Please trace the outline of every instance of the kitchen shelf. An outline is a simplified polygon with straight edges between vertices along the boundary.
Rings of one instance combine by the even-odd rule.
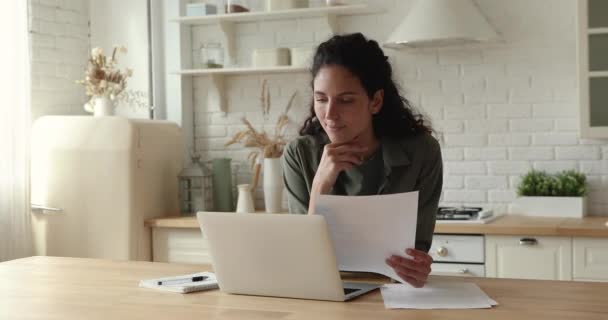
[[[588,29],[588,34],[607,34],[608,32],[608,28],[592,28]]]
[[[588,74],[590,78],[603,77],[608,77],[608,71],[589,71]]]
[[[366,4],[358,4],[354,5],[326,6],[321,7],[305,8],[285,10],[275,11],[263,11],[239,13],[213,15],[190,17],[191,16],[174,18],[168,21],[190,25],[207,25],[228,22],[234,23],[243,22],[277,20],[299,18],[307,18],[324,17],[332,15],[339,16],[372,13],[378,12],[378,10],[373,8]]]
[[[236,75],[259,74],[293,73],[302,72],[307,72],[308,68],[304,67],[284,66],[277,67],[253,68],[228,68],[206,69],[187,69],[176,71],[171,72],[171,74],[181,75],[186,76],[195,76],[199,75],[203,76],[208,75]]]
[[[225,76],[232,75],[264,74],[308,72],[308,68],[304,67],[284,66],[280,66],[278,67],[252,68],[228,68],[206,69],[187,69],[171,72],[171,74],[179,75],[187,77],[202,76],[210,76],[211,80],[210,85],[208,88],[208,104],[213,105],[218,107],[216,111],[227,112],[227,105],[225,97],[223,93],[225,88]]]
[[[286,20],[300,18],[312,18],[319,17],[323,18],[324,22],[334,35],[338,32],[337,17],[342,16],[369,14],[378,13],[384,11],[377,6],[371,6],[367,4],[357,4],[353,5],[327,6],[274,11],[263,11],[225,14],[201,16],[192,17],[186,16],[170,19],[169,22],[177,23],[181,26],[186,26],[191,27],[205,25],[219,25],[222,36],[222,43],[224,48],[226,48],[229,65],[235,62],[235,37],[234,24],[244,22],[278,20]]]

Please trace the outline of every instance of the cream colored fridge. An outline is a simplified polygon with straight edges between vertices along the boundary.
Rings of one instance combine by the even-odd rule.
[[[178,213],[178,175],[182,165],[183,145],[181,130],[176,124],[167,121],[137,120],[118,117],[48,116],[37,119],[33,126],[32,133],[31,173],[32,227],[36,255],[87,257],[123,260],[151,260],[151,245],[150,232],[144,225],[144,219]]]

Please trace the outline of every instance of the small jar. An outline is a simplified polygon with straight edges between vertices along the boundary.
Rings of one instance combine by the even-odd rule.
[[[220,43],[214,42],[209,42],[201,47],[201,63],[203,68],[222,68],[224,63],[224,52],[222,47]]]
[[[225,11],[227,14],[234,13],[239,13],[248,12],[250,11],[246,0],[226,0],[226,4]]]
[[[238,213],[255,213],[254,200],[253,202],[252,191],[249,184],[239,184],[238,187],[238,193],[236,211]]]

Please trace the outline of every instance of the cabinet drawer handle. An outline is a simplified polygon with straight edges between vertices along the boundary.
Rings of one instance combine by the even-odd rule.
[[[56,213],[61,212],[64,210],[60,208],[58,208],[50,207],[42,205],[36,204],[31,204],[31,209],[32,209],[34,213],[38,213],[49,214],[45,212],[52,212]]]
[[[462,268],[460,269],[459,269],[451,271],[446,271],[440,273],[444,274],[451,274],[464,275],[469,273],[469,270],[466,268]]]
[[[537,245],[538,243],[538,241],[534,238],[522,238],[519,240],[519,244],[522,245],[528,246]]]
[[[431,273],[434,275],[443,276],[461,276],[470,277],[475,275],[466,268],[461,268],[463,269],[460,269],[452,271],[435,272]]]
[[[448,249],[444,247],[438,247],[436,251],[438,256],[442,257],[446,257],[448,253]]]

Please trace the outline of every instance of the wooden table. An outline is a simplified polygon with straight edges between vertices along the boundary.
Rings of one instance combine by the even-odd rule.
[[[0,263],[0,319],[143,319],[147,320],[162,319],[184,320],[189,319],[404,319],[507,319],[511,320],[576,319],[608,319],[608,283],[591,283],[477,278],[462,278],[434,277],[446,281],[473,281],[501,305],[491,309],[459,310],[385,310],[379,290],[345,303],[262,297],[225,294],[217,290],[182,295],[138,287],[138,280],[210,270],[209,266],[199,265],[180,265],[146,262],[130,262],[72,258],[42,257],[31,257]]]

